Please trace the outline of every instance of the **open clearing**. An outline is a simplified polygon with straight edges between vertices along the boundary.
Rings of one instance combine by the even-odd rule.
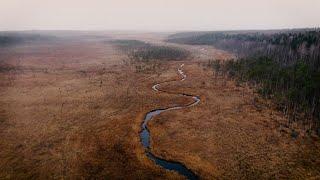
[[[146,157],[139,136],[140,126],[146,113],[152,109],[189,103],[189,98],[152,91],[151,86],[156,83],[179,78],[176,69],[184,62],[184,72],[189,76],[186,80],[161,85],[161,89],[174,92],[182,92],[199,95],[202,102],[195,107],[174,111],[164,112],[148,124],[151,134],[151,151],[158,156],[184,164],[203,179],[237,179],[241,178],[246,179],[320,179],[320,149],[319,138],[315,136],[306,136],[301,132],[298,137],[293,137],[284,117],[267,102],[256,95],[252,89],[221,76],[214,76],[211,69],[207,69],[206,62],[212,56],[223,60],[233,56],[209,46],[177,45],[161,41],[167,34],[126,34],[108,33],[106,38],[137,39],[154,43],[178,46],[192,52],[193,58],[189,60],[161,62],[154,71],[137,72],[134,64],[128,63],[126,55],[108,42],[84,37],[71,41],[43,42],[0,48],[0,61],[1,65],[0,76],[0,179],[76,179],[83,178],[92,179],[96,178],[129,179],[184,179],[179,174],[164,170]]]

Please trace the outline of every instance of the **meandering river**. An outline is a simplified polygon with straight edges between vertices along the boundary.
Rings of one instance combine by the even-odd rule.
[[[175,171],[189,179],[198,179],[198,176],[183,164],[179,162],[169,161],[158,157],[151,153],[150,148],[150,137],[151,135],[149,130],[148,129],[147,125],[149,121],[153,119],[153,117],[154,117],[164,112],[173,110],[177,110],[185,108],[188,108],[196,105],[200,102],[200,98],[197,96],[189,94],[181,93],[174,93],[168,92],[164,90],[160,90],[161,83],[160,83],[153,85],[152,89],[159,92],[166,93],[174,94],[182,96],[190,97],[194,100],[192,103],[185,105],[155,109],[148,112],[144,118],[143,122],[141,126],[140,138],[142,144],[145,149],[146,156],[150,159],[152,160],[158,165],[168,170],[172,170]],[[184,73],[182,69],[184,65],[183,63],[178,69],[178,73],[179,73],[181,77],[180,81],[184,81],[187,77]]]

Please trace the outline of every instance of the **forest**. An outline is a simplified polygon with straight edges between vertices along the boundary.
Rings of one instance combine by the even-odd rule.
[[[121,50],[125,51],[132,60],[146,62],[146,61],[159,60],[182,60],[187,58],[190,54],[189,52],[185,50],[180,48],[167,46],[155,45],[141,41],[135,40],[115,40],[111,42],[121,49]]]
[[[18,44],[25,43],[40,41],[44,41],[53,40],[57,38],[55,36],[40,34],[33,33],[29,33],[17,32],[18,33],[12,32],[0,32],[0,47],[16,45]]]
[[[238,57],[234,60],[230,60],[224,62],[217,60],[210,61],[209,65],[215,70],[222,74],[226,74],[241,81],[249,82],[256,85],[258,91],[263,97],[272,99],[280,110],[287,116],[290,122],[297,121],[302,123],[312,129],[316,129],[320,136],[320,39],[320,33],[319,29],[304,29],[302,30],[270,32],[265,31],[253,32],[222,32],[190,33],[190,37],[185,33],[171,36],[167,41],[171,42],[196,45],[212,45],[218,48],[232,52]]]

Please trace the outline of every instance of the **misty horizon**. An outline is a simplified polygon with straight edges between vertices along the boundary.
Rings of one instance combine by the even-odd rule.
[[[57,30],[114,31],[118,30],[123,31],[207,31],[234,30],[256,30],[310,28],[316,28],[320,26],[320,2],[315,0],[298,1],[298,0],[291,1],[287,0],[279,1],[273,0],[269,1],[265,0],[256,1],[252,0],[245,0],[236,2],[217,0],[211,1],[205,0],[185,2],[181,0],[177,0],[149,1],[145,0],[129,1],[125,0],[115,1],[112,0],[108,1],[95,0],[91,1],[78,1],[72,0],[65,2],[60,0],[54,1],[49,1],[31,0],[27,2],[22,2],[18,0],[4,0],[0,8],[0,31],[23,30]]]
[[[320,0],[118,0],[0,0],[0,150],[0,179],[162,179],[167,180],[236,179],[319,179],[320,175]]]

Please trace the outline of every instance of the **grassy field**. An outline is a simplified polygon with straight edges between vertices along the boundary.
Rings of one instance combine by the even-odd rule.
[[[87,178],[110,177],[127,178],[132,176],[139,177],[175,176],[157,167],[147,160],[140,145],[138,134],[141,119],[137,119],[137,115],[148,110],[149,108],[165,104],[175,103],[175,99],[164,95],[159,97],[150,91],[150,85],[155,81],[170,78],[170,74],[166,77],[160,77],[156,74],[137,74],[133,67],[123,65],[123,61],[126,57],[111,46],[107,44],[91,42],[74,42],[70,43],[62,42],[50,44],[32,44],[1,49],[1,55],[4,59],[1,63],[1,111],[0,170],[0,177],[12,179],[29,178],[78,178],[83,177]],[[174,70],[169,68],[162,68],[162,70],[170,72],[175,76]]]
[[[243,86],[239,86],[234,82],[220,76],[213,76],[212,71],[205,66],[209,57],[230,58],[232,55],[208,46],[174,45],[192,52],[193,59],[174,61],[137,62],[131,61],[125,53],[108,41],[91,35],[79,35],[75,40],[31,43],[0,48],[0,175],[0,179],[104,179],[183,179],[183,177],[174,172],[167,171],[157,166],[145,156],[139,137],[140,126],[146,112],[156,108],[188,103],[189,99],[178,96],[154,92],[151,88],[154,83],[178,78],[177,67],[184,62],[184,70],[187,75],[186,81],[169,83],[160,87],[171,91],[184,92],[200,95],[202,101],[198,106],[178,111],[166,112],[150,122],[151,142],[152,150],[156,155],[183,163],[204,179],[258,179],[287,179],[320,178],[320,165],[319,138],[305,135],[297,129],[299,136],[294,138],[282,115],[267,102],[257,96],[253,89]],[[98,34],[113,39],[128,38],[164,45],[160,40],[164,35],[146,34],[123,35],[115,33]],[[136,70],[142,67],[155,66],[144,71]]]
[[[149,124],[153,136],[152,143],[153,151],[162,157],[185,163],[195,172],[205,179],[273,179],[296,179],[319,178],[320,169],[319,168],[319,138],[315,136],[310,137],[303,129],[299,129],[297,125],[294,132],[288,127],[286,118],[283,117],[282,113],[273,108],[272,104],[260,98],[258,94],[252,89],[245,86],[240,86],[235,82],[220,76],[214,76],[211,70],[205,65],[197,65],[193,63],[187,63],[185,67],[185,71],[188,76],[187,81],[171,84],[163,88],[170,91],[185,92],[200,95],[202,102],[197,106],[192,108],[174,112],[167,112],[158,117]],[[293,136],[298,132],[299,137]]]

